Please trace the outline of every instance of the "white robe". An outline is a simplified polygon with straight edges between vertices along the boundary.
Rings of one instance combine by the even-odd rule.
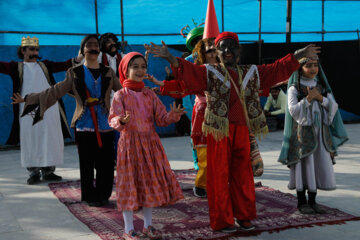
[[[309,126],[313,125],[315,130],[315,137],[317,138],[318,146],[314,153],[306,157],[296,164],[290,167],[290,174],[289,189],[296,189],[297,191],[301,191],[305,188],[312,192],[316,192],[317,189],[328,190],[332,190],[336,188],[336,184],[332,161],[330,154],[326,149],[323,143],[322,135],[321,122],[325,123],[327,125],[331,123],[338,108],[338,105],[335,101],[334,97],[330,94],[323,98],[322,104],[315,100],[309,103],[305,97],[299,101],[297,97],[298,93],[297,89],[293,86],[288,89],[288,103],[289,113],[298,124],[304,126]],[[301,78],[300,84],[305,86],[312,87],[316,87],[316,81],[312,79]],[[324,108],[324,119],[322,119],[320,108]],[[308,108],[312,105],[312,111]]]
[[[54,166],[63,163],[63,153],[64,145],[58,103],[56,103],[45,112],[43,120],[40,121],[33,126],[33,117],[29,114],[19,119],[20,123],[20,137],[21,159],[21,163],[22,167],[41,167]],[[38,63],[32,62],[24,62],[23,77],[23,82],[21,94],[23,96],[30,93],[38,93],[50,87],[43,71]],[[20,106],[20,115],[22,114],[24,106],[24,102]]]

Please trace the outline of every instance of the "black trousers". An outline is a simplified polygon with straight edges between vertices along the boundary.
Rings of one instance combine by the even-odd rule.
[[[108,200],[110,197],[112,192],[114,175],[114,146],[113,148],[114,135],[114,131],[103,133],[100,132],[103,146],[99,148],[95,132],[83,132],[75,131],[75,139],[78,149],[80,164],[81,197],[81,201],[99,201]],[[96,169],[96,180],[94,186],[94,169]]]

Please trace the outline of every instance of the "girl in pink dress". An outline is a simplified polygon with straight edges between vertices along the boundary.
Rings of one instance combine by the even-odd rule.
[[[159,137],[156,133],[154,123],[160,126],[166,126],[172,123],[179,121],[181,115],[185,113],[183,108],[171,106],[171,111],[167,112],[165,107],[160,100],[152,90],[144,87],[143,79],[151,77],[146,74],[147,68],[146,60],[142,54],[135,52],[129,52],[122,60],[119,66],[120,81],[123,88],[115,93],[108,120],[111,127],[122,132],[118,143],[117,162],[116,187],[117,207],[123,214],[125,225],[124,239],[139,239],[139,234],[134,230],[133,221],[133,211],[142,208],[144,215],[144,224],[143,233],[151,238],[158,238],[160,234],[152,225],[152,208],[165,205],[171,204],[184,197],[174,174],[171,169],[167,158]]]

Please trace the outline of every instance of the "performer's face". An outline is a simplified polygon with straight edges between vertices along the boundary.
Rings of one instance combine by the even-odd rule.
[[[131,61],[130,62],[127,72],[127,78],[128,78],[134,81],[139,82],[143,81],[143,80],[145,77],[147,70],[147,66],[145,60],[144,61],[143,57],[138,57]]]
[[[97,59],[98,56],[100,52],[99,46],[99,42],[94,38],[90,38],[85,44],[84,50],[85,58],[88,59]]]
[[[27,62],[36,62],[39,57],[39,47],[37,46],[27,46],[21,50],[24,56],[24,61]]]
[[[222,63],[223,63],[227,66],[231,67],[235,67],[240,59],[240,45],[235,40],[231,39],[225,39],[220,41],[217,47],[217,55]]]
[[[109,38],[106,43],[106,52],[111,55],[114,56],[116,53],[117,52],[116,43],[112,38]]]
[[[316,77],[314,76],[317,76],[319,70],[318,61],[316,60],[308,60],[308,61],[302,68],[302,75],[307,78],[312,79]]]
[[[206,63],[212,64],[216,64],[217,62],[217,56],[216,49],[214,44],[214,40],[209,40],[205,45],[205,59]]]

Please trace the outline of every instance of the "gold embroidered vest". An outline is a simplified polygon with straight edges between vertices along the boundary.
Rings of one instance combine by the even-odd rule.
[[[229,110],[230,88],[231,87],[230,78],[231,77],[226,68],[220,65],[214,65],[206,64],[208,85],[206,94],[207,100],[207,107],[205,111],[205,117],[202,128],[204,135],[212,134],[215,140],[220,140],[229,135],[229,125],[228,114]],[[268,129],[266,123],[266,119],[260,103],[259,92],[260,84],[256,65],[241,65],[237,68],[239,76],[239,79],[233,79],[234,81],[238,81],[240,88],[237,92],[239,96],[243,109],[249,132],[260,138],[268,133]]]

